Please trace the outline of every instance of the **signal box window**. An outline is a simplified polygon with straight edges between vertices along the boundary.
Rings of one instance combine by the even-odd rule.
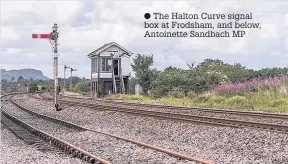
[[[101,71],[106,72],[110,72],[113,70],[111,69],[112,65],[111,58],[102,58],[102,67]]]

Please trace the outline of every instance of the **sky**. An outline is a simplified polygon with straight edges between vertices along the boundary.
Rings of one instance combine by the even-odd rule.
[[[1,68],[5,70],[31,68],[41,70],[46,77],[53,78],[53,59],[52,48],[48,40],[42,39],[32,39],[32,33],[51,33],[54,22],[59,25],[59,76],[63,77],[64,64],[78,70],[72,74],[81,77],[90,78],[90,60],[86,55],[107,43],[115,42],[136,54],[154,55],[154,62],[153,67],[160,69],[170,66],[187,68],[187,63],[194,62],[198,63],[207,58],[219,59],[230,64],[239,63],[249,68],[258,69],[266,67],[286,67],[288,63],[288,1],[282,0],[267,1],[263,0],[241,0],[217,1],[209,0],[187,1],[151,1],[121,0],[117,1],[91,0],[69,0],[59,1],[51,0],[47,1],[41,0],[36,1],[22,0],[0,0],[0,29],[0,42]],[[245,29],[246,33],[242,38],[170,38],[150,38],[144,37],[146,31],[156,29],[144,29],[144,22],[156,22],[152,18],[147,21],[144,17],[144,13],[159,12],[169,14],[173,12],[184,13],[199,13],[206,12],[211,14],[248,13],[252,12],[254,20],[240,20],[250,22],[261,23],[261,29]],[[198,22],[205,21],[215,24],[222,21],[216,20],[197,20]],[[156,20],[160,22],[168,22],[171,20]],[[176,20],[185,22],[189,20]],[[189,31],[192,29],[180,29]]]

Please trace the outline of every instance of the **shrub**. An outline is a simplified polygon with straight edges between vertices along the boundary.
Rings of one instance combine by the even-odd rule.
[[[279,100],[275,100],[270,103],[269,106],[274,108],[277,107],[288,106],[288,102],[287,99],[277,99]]]
[[[169,91],[167,95],[169,97],[180,98],[184,98],[185,97],[185,93],[184,92],[175,90],[176,91]]]
[[[226,98],[222,96],[216,95],[214,95],[210,97],[209,100],[212,104],[220,104],[224,102],[225,102],[225,100]]]
[[[241,96],[233,96],[233,97],[226,99],[225,104],[226,104],[231,107],[245,108],[250,105],[249,104],[248,100],[244,97],[242,96]]]
[[[207,102],[210,98],[212,95],[213,94],[205,93],[207,94],[203,94],[199,96],[194,100],[197,102]]]
[[[187,94],[187,97],[191,99],[193,99],[197,97],[198,96],[195,92],[191,91],[190,90]]]
[[[125,98],[128,100],[143,100],[146,98],[144,96],[138,95],[133,95]]]
[[[115,94],[110,96],[112,97],[110,98],[113,98],[121,100],[143,100],[148,99],[144,96],[140,95],[134,95],[120,94]]]
[[[220,85],[216,86],[213,90],[213,92],[219,95],[231,96],[232,95],[244,95],[248,92],[254,92],[265,91],[267,90],[273,92],[278,92],[282,85],[283,86],[287,86],[288,82],[288,76],[282,76],[284,77],[265,78],[267,79],[255,78],[254,79],[244,82],[240,83],[228,84],[224,85]]]

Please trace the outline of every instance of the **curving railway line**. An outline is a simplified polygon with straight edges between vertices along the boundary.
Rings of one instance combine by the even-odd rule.
[[[9,125],[9,120],[13,122],[25,129],[32,134],[37,136],[44,140],[51,142],[55,146],[60,149],[69,153],[78,158],[83,159],[91,163],[96,163],[94,162],[103,163],[111,163],[106,160],[82,149],[65,141],[40,130],[36,127],[29,125],[26,120],[24,121],[18,118],[10,112],[2,108],[1,115],[4,119],[2,119],[2,123]],[[157,151],[163,153],[167,154],[173,157],[189,161],[206,164],[210,164],[211,162],[188,156],[175,152],[165,149],[151,145],[141,142],[128,139],[113,135],[96,131],[92,129],[86,128],[82,126],[68,122],[60,120],[56,118],[37,113],[21,106],[14,101],[13,102],[12,98],[6,99],[6,103],[10,103],[9,102],[23,112],[26,113],[25,119],[29,119],[35,121],[38,119],[42,119],[46,121],[52,122],[68,128],[72,129],[76,131],[88,131],[104,135],[118,139],[123,141],[128,142]],[[17,113],[21,113],[19,110]],[[38,97],[33,97],[36,98]]]
[[[109,100],[93,99],[93,101],[100,102],[105,102],[113,104],[118,104],[132,106],[137,106],[141,105],[141,107],[154,108],[166,109],[181,110],[191,110],[205,112],[211,113],[215,113],[230,114],[242,116],[256,117],[267,118],[272,118],[288,120],[288,114],[269,113],[265,112],[253,112],[243,111],[239,111],[224,109],[204,108],[191,107],[175,106],[162,105],[154,104],[135,103],[131,102],[126,102],[113,100]],[[70,98],[82,100],[92,100],[92,99],[87,97],[87,98],[76,97],[68,96],[61,96],[64,98]],[[46,99],[48,97],[43,97],[43,95],[41,94],[39,95]]]
[[[44,131],[39,129],[39,127],[32,126],[31,124],[27,123],[27,115],[21,118],[15,116],[15,113],[11,112],[11,108],[8,110],[1,106],[1,122],[11,130],[15,134],[20,138],[29,143],[34,143],[41,139],[49,143],[53,146],[64,152],[71,154],[75,157],[79,158],[90,163],[94,163],[109,164],[110,162],[101,158],[70,143],[64,140],[50,134]],[[77,131],[82,131],[86,129],[84,129],[76,125],[63,121],[54,119],[50,117],[39,114],[33,114],[35,116],[39,118],[43,118],[50,121],[54,122]],[[21,106],[17,105],[17,107],[27,113],[31,114],[33,113],[26,109],[22,108]],[[12,102],[12,104],[16,105],[16,103],[12,101],[10,96],[7,103]],[[33,121],[38,118],[34,118]],[[59,126],[56,128],[59,130]],[[7,96],[9,95],[5,95],[5,97]],[[42,144],[44,145],[44,141]]]
[[[58,101],[65,105],[86,107],[97,111],[101,111],[105,110],[110,111],[120,112],[150,117],[154,117],[164,119],[196,123],[205,124],[216,126],[226,126],[238,128],[239,127],[247,127],[260,129],[284,133],[288,133],[288,125],[277,124],[273,123],[268,123],[252,121],[246,121],[233,119],[219,118],[210,117],[186,114],[182,114],[170,112],[163,112],[139,109],[124,107],[114,106],[119,103],[114,101],[108,100],[103,100],[105,102],[109,102],[109,104],[96,104],[78,101],[77,102],[73,101],[64,100],[65,97],[61,97],[63,98]],[[284,120],[288,120],[288,116],[283,114],[263,113],[249,112],[245,112],[218,110],[222,113],[234,115],[238,115],[250,117],[270,118]],[[154,105],[146,104],[145,107],[166,108],[170,106]],[[131,103],[121,102],[124,104],[135,106],[137,105],[142,107],[144,105],[137,103]],[[46,97],[41,94],[38,94],[41,98],[47,101],[51,101],[51,98]],[[209,112],[213,109],[209,109],[204,108],[203,110],[206,112]],[[182,109],[184,107],[169,107],[175,109]],[[202,110],[202,108],[196,108],[196,110]],[[190,109],[194,111],[194,108],[189,108]],[[97,100],[98,102],[103,101],[101,100]],[[33,96],[36,98],[40,98]],[[211,112],[214,113],[214,111]],[[185,108],[184,109],[189,109]]]

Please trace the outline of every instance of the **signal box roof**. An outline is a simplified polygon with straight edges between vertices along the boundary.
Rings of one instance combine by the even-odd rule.
[[[92,52],[88,54],[89,59],[90,58],[95,56],[99,54],[108,48],[112,46],[115,46],[121,49],[125,52],[126,52],[126,53],[122,55],[126,55],[131,56],[132,54],[132,52],[131,52],[118,44],[115,42],[110,42],[112,43],[108,43],[104,45]],[[122,56],[121,54],[120,56]]]

